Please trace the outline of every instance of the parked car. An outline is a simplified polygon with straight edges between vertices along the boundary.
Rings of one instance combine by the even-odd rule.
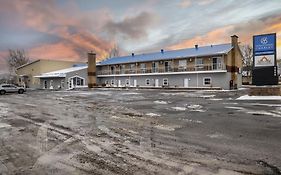
[[[19,87],[15,85],[11,84],[1,84],[0,87],[0,95],[4,95],[6,93],[16,93],[23,94],[25,92],[25,88],[23,87]]]

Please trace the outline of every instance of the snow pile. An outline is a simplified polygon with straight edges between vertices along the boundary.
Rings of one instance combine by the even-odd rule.
[[[281,96],[253,96],[245,95],[243,96],[242,96],[236,99],[237,100],[281,100]]]

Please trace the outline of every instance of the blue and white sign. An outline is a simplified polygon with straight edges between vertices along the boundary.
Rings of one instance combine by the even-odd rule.
[[[276,51],[276,33],[272,33],[274,34],[268,34],[253,36],[253,64],[254,66],[252,72],[252,84],[255,85],[259,86],[270,85],[278,85],[278,79],[276,56],[277,58]]]
[[[276,33],[272,34],[258,35],[253,37],[253,42],[254,60],[254,66],[257,67],[262,67],[275,66],[276,62]]]
[[[276,34],[268,34],[266,35],[260,35],[254,36],[254,49],[255,53],[262,52],[275,52],[276,44]]]

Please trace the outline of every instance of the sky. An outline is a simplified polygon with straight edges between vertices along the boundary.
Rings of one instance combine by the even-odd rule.
[[[87,61],[87,52],[94,50],[97,54],[97,60],[105,59],[112,48],[118,46],[121,55],[125,55],[133,53],[139,54],[143,53],[160,51],[161,49],[170,50],[192,47],[196,44],[200,46],[213,44],[230,43],[230,36],[235,34],[239,36],[240,45],[248,44],[252,44],[252,37],[257,34],[272,33],[277,33],[278,58],[281,58],[281,0],[140,0],[37,0],[0,0],[0,73],[8,70],[5,60],[9,49],[16,49],[25,50],[28,56],[34,60],[39,59],[74,60]]]

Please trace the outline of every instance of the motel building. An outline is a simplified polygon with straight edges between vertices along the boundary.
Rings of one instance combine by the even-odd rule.
[[[35,77],[40,79],[40,89],[65,89],[63,90],[78,88],[82,88],[87,87],[88,82],[87,75],[87,70],[88,66],[85,64],[81,64],[79,65],[74,65],[73,67],[56,71],[54,71],[35,76]]]
[[[133,54],[129,56],[111,58],[98,63],[97,66],[97,83],[113,87],[140,87],[157,88],[161,87],[180,88],[213,88],[228,89],[239,88],[242,83],[242,76],[241,72],[242,66],[242,55],[238,45],[238,37],[235,35],[231,37],[231,43],[218,45],[202,46],[194,45],[196,47],[179,50],[166,51],[162,50],[160,52],[137,55]]]
[[[88,54],[88,62],[89,66],[84,65],[46,73],[35,76],[36,78],[40,78],[40,83],[41,89],[70,89],[84,87],[89,84],[94,85],[110,87],[116,87],[165,88],[193,88],[208,89],[212,88],[221,89],[232,89],[239,88],[242,83],[242,55],[238,45],[238,38],[235,34],[231,39],[231,43],[206,46],[200,46],[196,45],[192,48],[177,50],[166,51],[162,50],[158,52],[138,55],[134,54],[127,56],[110,58],[102,61],[96,64],[96,59],[95,54]]]

